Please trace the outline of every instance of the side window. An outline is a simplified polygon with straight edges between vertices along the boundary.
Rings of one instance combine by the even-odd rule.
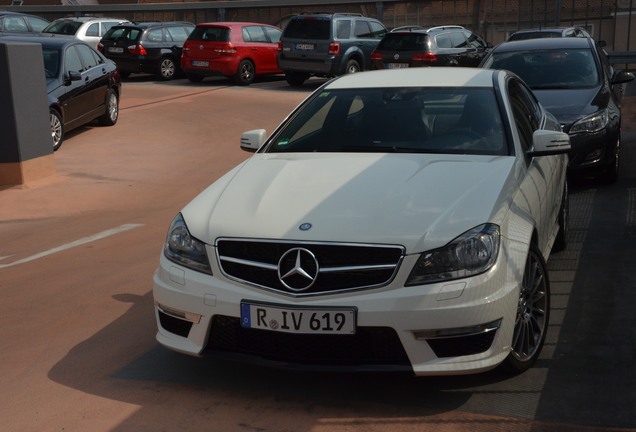
[[[514,118],[515,125],[519,135],[524,152],[527,152],[532,146],[532,137],[534,130],[538,129],[541,115],[540,109],[536,101],[528,90],[516,80],[510,80],[508,84],[508,90]]]
[[[86,68],[87,69],[93,68],[99,64],[95,55],[91,48],[85,45],[77,45],[76,47],[78,51],[82,61]]]
[[[5,31],[10,32],[28,32],[28,28],[24,18],[20,17],[6,17],[5,20]]]
[[[340,19],[336,21],[336,39],[351,39],[351,32],[352,24],[351,20],[345,19]]]
[[[281,31],[275,28],[269,27],[264,27],[264,29],[271,43],[278,43],[280,39],[281,35]]]
[[[377,39],[382,39],[387,32],[387,30],[380,24],[376,22],[372,21],[369,24],[371,28],[371,37]]]
[[[467,41],[462,32],[455,31],[450,33],[450,38],[452,47],[455,48],[466,48],[467,46]]]
[[[366,38],[364,39],[372,38],[371,31],[368,22],[364,20],[356,20],[355,23],[355,37],[360,38]]]
[[[436,44],[439,48],[451,48],[452,46],[450,38],[448,34],[444,32],[444,34],[437,35],[435,38]]]
[[[179,42],[183,42],[187,39],[188,35],[188,33],[184,27],[170,27],[166,29],[167,37],[170,36],[173,41]]]
[[[65,55],[65,73],[67,74],[70,72],[83,72],[83,65],[81,61],[78,53],[74,46],[66,48]]]
[[[90,24],[86,31],[86,36],[91,36],[95,37],[99,36],[99,23],[92,23],[94,24]]]
[[[261,26],[247,26],[249,27],[244,27],[243,31],[244,35],[244,39],[254,42],[258,42],[263,43],[268,41],[267,37]],[[245,38],[245,33],[249,35],[249,39]]]
[[[146,35],[146,40],[152,42],[161,42],[163,39],[163,30],[161,29],[152,29],[154,30],[149,30]]]
[[[31,27],[34,32],[41,32],[48,24],[48,22],[42,19],[34,17],[29,17],[27,20]]]
[[[476,35],[473,33],[465,31],[464,35],[468,41],[468,46],[472,48],[479,49],[477,50],[485,49],[485,45],[481,39]]]

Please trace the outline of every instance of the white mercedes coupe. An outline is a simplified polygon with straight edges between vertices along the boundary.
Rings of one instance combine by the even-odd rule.
[[[269,137],[263,129],[243,133],[240,147],[255,154],[215,182],[181,210],[171,223],[153,282],[158,341],[169,349],[196,356],[211,354],[287,367],[374,370],[407,370],[419,375],[476,373],[500,366],[516,374],[530,368],[539,356],[547,332],[550,312],[550,288],[546,262],[551,252],[566,246],[568,207],[566,172],[569,137],[517,76],[503,70],[440,67],[366,72],[342,76],[324,84],[304,100]]]

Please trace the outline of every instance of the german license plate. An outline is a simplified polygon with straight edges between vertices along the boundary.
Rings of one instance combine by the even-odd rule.
[[[388,63],[387,66],[388,69],[395,69],[408,68],[410,64],[406,63]]]
[[[245,328],[259,329],[280,332],[304,334],[354,334],[356,330],[356,309],[347,307],[337,308],[293,308],[267,304],[241,302],[241,325]]]
[[[109,53],[123,53],[123,48],[121,47],[109,47],[108,50]]]
[[[299,50],[313,50],[315,49],[315,45],[314,44],[304,43],[299,43],[297,44],[296,45],[296,49]]]
[[[207,61],[192,61],[192,66],[199,67],[207,67],[209,66],[209,62]]]

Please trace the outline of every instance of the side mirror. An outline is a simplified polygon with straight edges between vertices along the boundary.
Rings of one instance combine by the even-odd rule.
[[[241,149],[250,152],[255,152],[262,146],[265,141],[267,136],[265,129],[258,129],[245,132],[241,135],[240,143]]]
[[[616,70],[612,77],[611,82],[613,84],[621,84],[633,81],[635,77],[633,73],[624,71],[622,70]]]
[[[66,80],[65,79],[66,83],[65,84],[69,86],[72,81],[79,81],[82,79],[81,74],[80,72],[76,71],[69,71]]]
[[[571,149],[570,138],[568,134],[563,132],[546,130],[536,130],[533,134],[533,149],[527,153],[531,156],[541,156],[554,155],[566,153]]]

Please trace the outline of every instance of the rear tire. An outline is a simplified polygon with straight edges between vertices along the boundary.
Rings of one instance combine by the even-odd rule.
[[[345,70],[345,74],[349,74],[361,72],[361,68],[359,63],[355,60],[351,59],[347,62]]]
[[[53,151],[57,151],[61,146],[63,142],[64,138],[64,129],[61,115],[55,108],[50,108],[50,120],[51,134],[53,147]]]
[[[106,126],[111,126],[115,125],[118,119],[119,107],[119,98],[116,92],[112,89],[108,91],[106,98],[106,113],[102,116],[98,118],[99,124]]]
[[[253,62],[249,60],[242,60],[239,65],[236,73],[234,77],[235,83],[239,85],[245,86],[249,85],[254,82],[255,76],[255,66]]]
[[[159,80],[165,81],[170,80],[174,78],[177,72],[177,66],[175,62],[172,58],[168,57],[163,57],[160,61],[157,67],[157,76]]]
[[[516,374],[526,371],[534,364],[539,356],[545,340],[548,328],[550,309],[550,286],[546,263],[536,245],[531,244],[526,262],[525,269],[520,289],[512,340],[511,345],[511,351],[501,366],[505,371]]]
[[[305,81],[309,78],[309,74],[298,72],[286,72],[285,75],[287,81],[289,85],[297,87],[303,85]]]

